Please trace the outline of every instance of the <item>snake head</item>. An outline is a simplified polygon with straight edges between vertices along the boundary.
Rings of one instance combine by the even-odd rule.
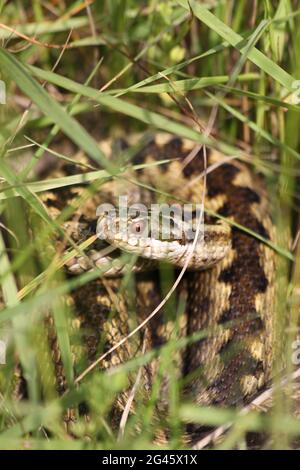
[[[204,226],[200,221],[199,226],[192,230],[190,222],[174,217],[158,218],[158,223],[154,223],[150,213],[145,212],[136,216],[121,217],[111,213],[101,214],[98,220],[97,227],[97,236],[117,248],[150,260],[162,261],[181,268],[187,264],[188,269],[197,270],[209,268],[219,262],[228,252],[231,247],[231,231],[229,225],[222,223]]]

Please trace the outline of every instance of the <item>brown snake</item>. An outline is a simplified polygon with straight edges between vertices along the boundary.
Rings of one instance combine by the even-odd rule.
[[[235,405],[247,401],[270,380],[274,358],[275,252],[255,236],[206,214],[205,219],[205,242],[199,250],[201,269],[187,272],[178,290],[178,296],[186,300],[184,311],[178,320],[175,310],[172,316],[162,309],[145,328],[107,357],[98,367],[108,369],[140,354],[142,347],[148,351],[176,338],[174,331],[180,336],[189,336],[201,331],[208,332],[202,339],[193,342],[182,350],[173,353],[178,376],[187,378],[181,393],[198,405]],[[128,194],[132,203],[143,201],[148,206],[158,194],[149,190],[149,186],[169,195],[168,202],[187,201],[198,204],[205,190],[205,210],[210,214],[215,213],[258,234],[267,240],[274,241],[274,232],[263,180],[245,165],[235,160],[226,161],[226,157],[213,150],[208,151],[208,170],[205,189],[201,174],[204,170],[203,150],[187,165],[185,160],[195,144],[181,139],[159,134],[138,151],[133,160],[132,164],[148,164],[145,168],[104,183],[76,211],[75,222],[70,221],[64,225],[75,241],[82,241],[87,235],[95,232],[95,208],[102,202],[115,202],[118,194]],[[119,277],[98,279],[72,292],[72,304],[77,325],[87,349],[89,364],[97,359],[103,350],[107,350],[121,340],[153,310],[161,300],[160,281],[153,270],[136,275],[134,300],[121,289],[122,281]],[[42,199],[54,217],[82,192],[82,187],[74,186],[42,194]],[[68,271],[73,274],[104,266],[100,255],[97,241],[86,253],[75,257],[68,265]],[[143,367],[141,388],[147,400],[159,367],[157,358]],[[149,257],[154,250],[128,240],[107,237],[107,241],[121,249]],[[168,409],[168,375],[165,371],[160,390],[159,409]],[[127,393],[120,395],[116,408],[118,417],[126,402]],[[75,165],[63,164],[63,171],[68,174],[79,173]],[[61,356],[57,355],[56,368],[62,374]],[[164,165],[151,165],[165,159],[172,160]],[[64,378],[60,378],[61,390],[65,388]],[[84,370],[75,365],[76,375]],[[178,248],[183,246],[183,242],[176,242]],[[180,255],[182,269],[185,259]],[[133,179],[137,180],[141,186],[134,185]]]

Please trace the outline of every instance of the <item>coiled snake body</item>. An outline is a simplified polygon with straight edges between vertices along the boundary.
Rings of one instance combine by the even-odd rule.
[[[205,215],[205,224],[210,227],[205,233],[205,246],[210,254],[203,254],[201,270],[187,272],[178,292],[179,298],[185,299],[185,306],[179,319],[175,307],[161,310],[143,329],[108,356],[98,367],[110,368],[146,351],[158,347],[179,336],[188,336],[204,331],[203,337],[173,353],[177,377],[187,377],[182,391],[185,397],[200,405],[234,405],[246,401],[265,385],[271,377],[273,358],[275,291],[274,283],[275,269],[275,255],[272,249],[254,236],[253,232],[268,240],[274,240],[274,232],[263,181],[245,165],[235,160],[226,161],[226,157],[213,150],[208,151],[206,185],[202,174],[205,168],[202,148],[190,163],[187,157],[195,145],[182,139],[159,134],[139,149],[134,158],[133,164],[146,164],[143,169],[101,185],[77,211],[75,224],[65,224],[75,240],[81,240],[86,229],[90,235],[95,229],[95,207],[104,201],[115,201],[118,194],[129,194],[129,200],[134,203],[142,201],[147,205],[162,194],[169,194],[168,202],[187,201],[198,204],[205,190],[205,209],[210,215]],[[160,280],[153,270],[136,275],[135,294],[130,296],[118,277],[99,279],[75,290],[72,295],[72,302],[83,340],[87,345],[89,362],[93,361],[127,334],[151,313],[161,300]],[[67,189],[44,193],[42,199],[56,217],[71,198],[75,198],[82,189],[76,186]],[[73,275],[101,265],[97,241],[84,255],[75,257],[69,264],[68,271]],[[140,387],[148,397],[159,368],[159,358],[144,366]],[[140,256],[147,254],[145,247],[130,244],[128,240],[107,239],[123,249],[135,252]],[[165,371],[161,380],[159,407],[168,407],[168,375]],[[63,170],[69,174],[75,171],[74,166],[66,164]],[[118,402],[121,409],[126,401],[124,393]],[[210,214],[217,213],[222,217],[222,223]],[[152,164],[166,159],[171,161],[161,165]],[[57,369],[61,370],[61,357],[57,361]],[[159,192],[152,192],[149,187],[157,188]],[[251,234],[236,225],[251,230]],[[137,180],[140,185],[139,189],[133,180]],[[59,382],[64,389],[64,379]],[[76,369],[77,376],[82,370]]]

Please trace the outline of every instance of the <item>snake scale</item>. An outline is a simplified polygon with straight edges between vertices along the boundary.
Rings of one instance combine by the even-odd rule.
[[[207,332],[203,337],[172,353],[177,377],[184,377],[183,396],[196,404],[230,406],[246,402],[271,379],[274,357],[275,253],[269,246],[237,226],[241,226],[270,241],[274,241],[275,237],[266,190],[262,179],[244,163],[230,159],[214,150],[207,150],[207,165],[206,184],[203,175],[205,168],[203,147],[190,162],[188,157],[196,144],[180,138],[158,133],[144,144],[139,144],[131,163],[145,166],[137,171],[128,170],[122,177],[92,183],[93,189],[75,211],[72,218],[63,225],[75,242],[83,241],[89,235],[95,233],[96,207],[103,202],[116,202],[118,194],[128,194],[131,203],[144,202],[147,206],[157,198],[171,202],[184,201],[197,204],[205,193],[205,226],[212,228],[206,232],[205,245],[211,244],[213,252],[221,251],[213,262],[205,266],[205,260],[200,270],[188,270],[174,295],[180,301],[171,303],[171,308],[162,308],[143,329],[105,358],[95,369],[108,369],[140,355],[142,351],[150,351],[180,337],[188,337],[198,332]],[[162,299],[161,282],[165,271],[147,267],[148,271],[135,274],[134,293],[130,295],[120,276],[108,276],[94,280],[72,292],[71,303],[75,321],[83,342],[87,347],[88,364],[92,362],[123,338],[152,312]],[[62,210],[88,190],[89,185],[76,185],[42,193],[41,199],[53,217],[58,217]],[[102,265],[98,254],[102,248],[97,240],[85,253],[77,256],[68,263],[67,273],[70,277]],[[143,366],[140,389],[147,401],[159,370],[159,357]],[[88,171],[81,166],[83,157],[79,157],[78,164],[62,162],[59,169],[54,171],[54,176],[62,174],[70,175]],[[157,409],[168,409],[168,375],[165,370],[161,382]],[[61,356],[53,353],[60,393],[65,389]],[[119,240],[116,247],[142,255],[147,251],[142,247],[129,245]],[[118,420],[128,398],[128,392],[119,395],[115,413]],[[118,143],[118,150],[124,151],[136,144],[136,138],[129,143],[122,139]],[[100,146],[114,160],[116,151],[106,141]],[[85,368],[75,364],[75,376]],[[176,307],[179,303],[183,308],[179,316]],[[57,341],[52,339],[52,348],[57,347]],[[221,223],[213,214],[223,217]],[[85,159],[88,164],[96,163]],[[165,160],[169,162],[156,165]]]

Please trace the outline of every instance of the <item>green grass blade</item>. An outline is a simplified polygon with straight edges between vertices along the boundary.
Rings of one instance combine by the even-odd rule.
[[[246,116],[233,107],[226,103],[226,101],[216,96],[209,92],[205,92],[211,99],[211,100],[220,105],[233,116],[242,122],[246,124],[257,134],[262,137],[273,145],[283,149],[295,158],[300,159],[300,155],[297,151],[275,137],[252,121]]]
[[[39,78],[46,80],[59,86],[75,93],[80,93],[81,95],[91,99],[102,105],[106,106],[114,111],[127,115],[145,123],[153,127],[191,140],[197,142],[205,144],[212,147],[217,148],[225,154],[235,155],[238,157],[242,155],[241,150],[231,145],[218,141],[206,136],[195,130],[163,116],[155,112],[144,109],[113,96],[105,95],[92,88],[77,83],[72,80],[54,73],[43,70],[34,66],[28,67],[32,73]]]
[[[16,349],[28,384],[29,395],[32,400],[36,402],[38,399],[38,390],[36,382],[36,371],[35,354],[30,341],[30,335],[31,323],[26,315],[21,315],[10,319],[12,324],[12,330],[14,333],[14,340],[16,345]],[[6,302],[7,307],[12,307],[21,306],[17,293],[18,292],[15,280],[13,275],[10,271],[10,264],[3,238],[0,232],[0,277],[2,277],[3,273],[9,273],[2,280],[1,285],[4,299]]]
[[[92,158],[106,168],[111,167],[108,162],[105,156],[98,146],[94,139],[89,135],[81,125],[66,112],[64,108],[55,101],[44,89],[39,83],[32,78],[28,71],[26,66],[16,59],[15,56],[0,48],[0,63],[7,76],[11,77],[22,91],[30,98],[45,115],[50,117],[65,133],[68,137],[88,154]]]
[[[180,91],[189,91],[203,88],[216,85],[227,83],[230,77],[225,75],[223,76],[207,77],[195,78],[183,80],[172,81],[172,84],[166,83],[149,86],[145,86],[137,88],[133,88],[126,90],[131,92],[133,91],[139,93],[159,93],[168,92],[173,93],[174,89]],[[249,73],[247,74],[243,74],[236,78],[238,82],[250,81],[259,79],[259,75],[255,73]],[[160,75],[159,73],[161,79],[164,73],[163,71]]]
[[[85,173],[81,173],[64,177],[53,178],[49,178],[46,180],[22,183],[22,182],[10,179],[11,183],[7,188],[4,184],[0,191],[0,201],[11,197],[23,196],[27,201],[29,192],[31,201],[34,193],[51,190],[63,187],[67,187],[72,185],[89,183],[93,181],[111,178],[111,174],[105,170],[98,170]],[[157,162],[135,165],[131,168],[136,171],[153,166],[163,165],[171,162],[168,158]],[[43,211],[40,215],[48,222],[50,221],[46,212]],[[116,176],[120,176],[125,170],[124,168],[120,168],[119,172]],[[35,211],[39,213],[39,207],[32,203]],[[35,198],[35,204],[40,204],[39,200]],[[0,172],[2,167],[0,159]],[[43,210],[43,206],[41,206],[41,210]]]
[[[188,10],[192,9],[193,13],[196,17],[230,44],[242,53],[244,53],[247,47],[247,43],[242,36],[235,32],[207,9],[193,0],[177,0],[178,3],[184,8]],[[248,55],[248,59],[250,60],[261,69],[284,87],[291,92],[296,91],[293,88],[294,78],[273,61],[256,48],[253,48]]]

